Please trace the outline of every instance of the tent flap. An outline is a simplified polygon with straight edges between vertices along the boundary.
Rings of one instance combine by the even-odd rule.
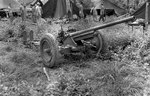
[[[45,18],[51,17],[54,18],[60,18],[66,15],[67,13],[67,9],[68,5],[67,7],[68,3],[67,5],[68,1],[67,3],[66,0],[48,0],[42,7],[43,12],[42,17]],[[79,9],[76,5],[75,2],[68,2],[70,3],[70,7],[72,11],[73,14],[75,14],[79,15]]]
[[[58,18],[62,17],[66,15],[66,0],[57,0],[57,5],[54,18]]]
[[[43,12],[42,16],[43,18],[54,17],[57,4],[57,0],[48,0],[42,7]]]

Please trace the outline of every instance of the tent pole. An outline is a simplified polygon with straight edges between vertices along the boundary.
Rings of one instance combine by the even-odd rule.
[[[149,9],[148,11],[149,7],[148,9],[149,3],[150,0],[147,0],[146,3],[145,16],[145,31],[149,30],[148,29],[148,18],[149,20],[148,16],[149,12],[148,14]]]

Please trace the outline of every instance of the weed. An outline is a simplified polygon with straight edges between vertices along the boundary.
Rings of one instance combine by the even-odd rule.
[[[16,65],[16,66],[24,66],[22,65],[26,64],[28,65],[33,63],[34,62],[33,58],[31,58],[28,54],[23,52],[18,52],[20,53],[16,53],[12,54],[12,58],[11,56],[10,61],[14,62]],[[21,65],[20,65],[20,64],[21,64]]]
[[[6,52],[2,51],[1,53],[0,51],[0,56],[5,56],[6,54]]]
[[[36,61],[36,56],[33,52],[29,51],[20,50],[17,48],[15,54],[9,46],[3,49],[6,51],[12,53],[10,57],[8,57],[9,62],[2,60],[0,67],[0,73],[6,73],[4,74],[0,74],[1,80],[0,78],[1,83],[0,86],[4,94],[4,95],[11,96],[50,96],[50,95],[55,96],[113,96],[142,96],[144,89],[144,85],[146,85],[147,76],[148,72],[146,67],[143,67],[148,63],[149,65],[149,58],[146,59],[146,57],[149,57],[149,40],[145,41],[142,38],[141,40],[137,39],[129,45],[125,43],[130,43],[130,38],[121,38],[125,35],[120,33],[120,37],[118,41],[117,40],[118,34],[114,36],[116,43],[112,46],[120,46],[115,48],[111,54],[112,60],[107,60],[102,61],[98,59],[99,60],[91,60],[91,57],[82,58],[82,56],[72,56],[72,58],[68,56],[67,60],[69,57],[70,61],[76,61],[71,65],[67,65],[62,62],[64,68],[58,68],[54,70],[50,69],[49,76],[50,74],[50,81],[45,81],[46,78],[43,72],[37,69],[42,67],[39,64],[37,67],[36,63],[41,64],[41,60]],[[75,27],[79,30],[88,28],[94,25],[88,21],[79,21]],[[118,30],[122,30],[123,27],[119,26],[114,27],[106,29],[106,34],[110,36],[108,31],[112,31],[112,28],[119,33]],[[45,26],[39,28],[39,34],[43,33]],[[128,45],[124,49],[120,48],[123,45]],[[76,26],[80,24],[82,26]],[[74,64],[76,66],[71,66]],[[76,60],[79,59],[79,62]],[[55,34],[58,32],[54,33]]]
[[[8,46],[3,49],[7,52],[9,52],[13,51],[13,48],[11,46]]]

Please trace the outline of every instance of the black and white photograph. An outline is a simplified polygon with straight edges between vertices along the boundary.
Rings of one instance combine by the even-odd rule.
[[[150,0],[0,0],[0,96],[150,96],[150,25],[149,27],[150,19]]]

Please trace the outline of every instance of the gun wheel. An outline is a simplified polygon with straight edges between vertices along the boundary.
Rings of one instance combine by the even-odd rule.
[[[101,51],[103,47],[103,39],[101,34],[99,33],[97,34],[96,34],[93,38],[91,42],[96,48],[96,52],[98,55]]]
[[[44,35],[40,42],[40,49],[41,57],[43,60],[44,66],[49,67],[53,67],[55,65],[57,58],[58,54],[58,50],[56,41],[55,37],[51,34],[48,33]]]

